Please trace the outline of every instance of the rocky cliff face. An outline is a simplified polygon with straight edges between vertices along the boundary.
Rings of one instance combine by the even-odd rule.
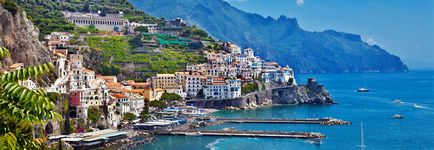
[[[3,46],[10,50],[11,55],[10,59],[5,60],[3,66],[0,66],[0,69],[4,69],[6,65],[9,65],[13,63],[24,63],[25,66],[29,66],[44,63],[49,62],[52,56],[47,47],[44,46],[38,39],[39,31],[27,17],[25,12],[19,11],[15,13],[10,12],[0,5],[0,46]]]
[[[320,85],[314,84],[316,85],[312,85],[292,86],[283,88],[275,89],[273,91],[273,95],[272,100],[274,104],[333,104],[334,102],[329,93],[322,85]]]

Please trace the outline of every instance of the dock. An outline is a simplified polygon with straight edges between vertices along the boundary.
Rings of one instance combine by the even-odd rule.
[[[313,124],[332,125],[344,125],[351,124],[351,122],[341,120],[332,118],[312,118],[292,119],[270,119],[250,118],[244,118],[240,119],[234,118],[217,118],[217,120],[226,123],[261,123],[280,124]]]
[[[153,134],[160,135],[169,135],[190,136],[220,136],[241,137],[258,137],[279,138],[300,138],[304,139],[317,138],[325,138],[325,135],[321,134],[322,133],[306,132],[294,132],[272,131],[249,131],[251,130],[237,131],[233,130],[229,131],[223,130],[175,130],[173,131],[164,130],[160,131],[153,131]]]

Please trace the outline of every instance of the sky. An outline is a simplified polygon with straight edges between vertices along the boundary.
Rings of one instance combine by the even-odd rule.
[[[410,69],[434,69],[434,0],[226,0],[233,6],[247,12],[259,14],[265,16],[270,16],[276,18],[283,15],[293,18],[297,18],[300,27],[308,31],[322,31],[328,29],[357,34],[361,35],[363,40],[368,43],[378,45],[385,49],[391,54],[399,56]]]

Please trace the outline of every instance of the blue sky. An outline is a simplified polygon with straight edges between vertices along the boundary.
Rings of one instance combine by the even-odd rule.
[[[392,54],[400,56],[403,61],[412,69],[434,68],[434,0],[225,0],[236,7],[247,12],[255,13],[276,18],[281,15],[285,15],[292,18],[296,18],[303,29],[310,31],[322,31],[328,29],[332,29],[345,32],[360,34],[365,41],[372,44],[377,44]]]

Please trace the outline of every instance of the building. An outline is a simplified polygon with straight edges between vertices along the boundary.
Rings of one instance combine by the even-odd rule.
[[[68,23],[72,23],[78,26],[82,27],[86,27],[92,25],[93,25],[99,30],[112,31],[119,32],[125,29],[129,26],[129,22],[128,20],[124,18],[122,14],[108,14],[105,16],[101,16],[97,14],[86,13],[70,12],[64,12],[64,16]]]
[[[223,42],[223,46],[224,50],[225,50],[230,53],[237,54],[241,54],[241,48],[233,43],[229,42],[225,42],[224,44]]]
[[[184,98],[186,97],[186,95],[183,91],[181,82],[180,82],[178,77],[174,74],[158,74],[154,77],[152,77],[152,82],[153,84],[154,94],[152,95],[156,96],[153,98],[159,99],[163,93],[167,92],[168,93],[174,93],[179,95]]]
[[[200,91],[201,93],[203,81],[204,80],[203,76],[197,75],[189,75],[186,77],[185,84],[185,91],[187,95],[187,97],[195,97],[197,96]]]
[[[52,32],[51,34],[46,36],[45,39],[47,40],[47,44],[49,49],[50,50],[65,49],[68,45],[68,43],[71,36],[72,38],[72,34],[71,34],[67,32]]]
[[[224,78],[216,77],[212,77],[210,75],[207,79],[206,83],[203,88],[203,94],[205,98],[212,99],[225,99],[236,98],[241,97],[241,80],[237,79],[231,79],[225,80]]]
[[[131,104],[130,97],[124,94],[123,94],[117,93],[119,94],[115,94],[111,96],[111,100],[112,99],[115,101],[116,105],[116,111],[117,111],[121,114],[125,114],[123,113],[130,112],[131,110]]]
[[[129,30],[130,32],[134,32],[134,29],[141,26],[147,27],[148,31],[148,33],[154,33],[152,34],[158,33],[159,27],[159,25],[157,24],[145,24],[133,22],[129,23]]]
[[[80,118],[87,118],[87,109],[91,106],[101,106],[109,100],[108,93],[108,88],[105,83],[105,80],[96,79],[95,72],[91,70],[87,69],[83,67],[83,56],[78,54],[71,54],[70,57],[70,63],[69,84],[68,88],[70,97],[70,105],[75,109],[75,113],[71,114],[70,113],[70,117],[75,118],[75,117]]]

